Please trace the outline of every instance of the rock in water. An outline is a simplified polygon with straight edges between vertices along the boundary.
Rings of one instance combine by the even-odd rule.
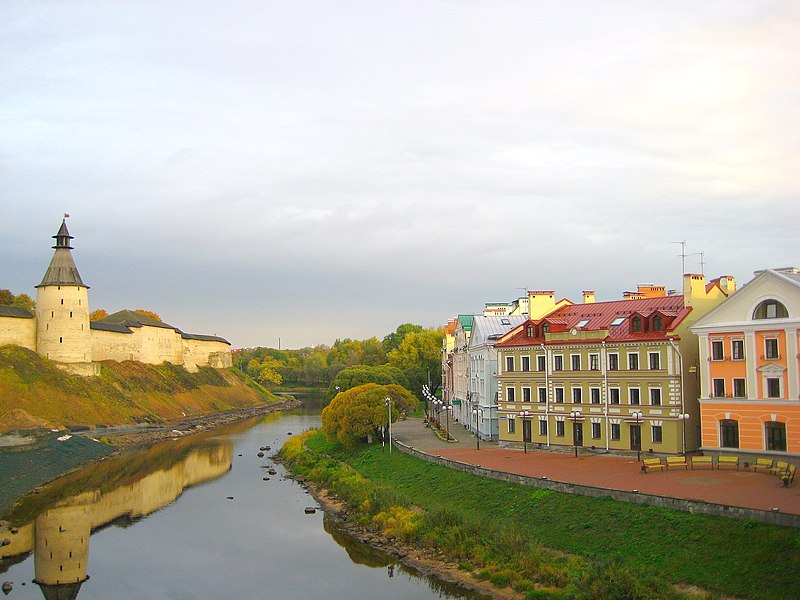
[[[2,588],[1,588],[4,594],[7,595],[12,591],[13,587],[12,583],[7,581],[2,584]]]

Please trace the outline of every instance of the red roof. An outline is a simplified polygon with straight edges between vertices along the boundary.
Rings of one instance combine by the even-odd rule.
[[[665,339],[692,309],[684,306],[684,299],[682,295],[670,296],[580,304],[574,304],[558,308],[538,321],[531,321],[513,330],[497,345],[504,346],[512,346],[548,343],[538,326],[533,337],[527,337],[528,323],[535,325],[550,324],[550,332],[561,332],[575,329],[586,332],[598,331],[597,340],[617,341],[650,340]],[[634,332],[631,327],[631,317],[638,316],[645,320],[657,314],[663,318],[662,330],[654,330]],[[620,318],[624,319],[617,325],[611,324]],[[564,343],[562,339],[551,343]],[[582,338],[581,342],[589,341]]]

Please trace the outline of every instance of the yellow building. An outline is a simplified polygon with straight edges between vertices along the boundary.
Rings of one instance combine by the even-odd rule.
[[[539,319],[530,319],[499,340],[498,389],[499,439],[507,442],[548,446],[585,446],[597,449],[678,454],[699,446],[699,408],[697,402],[697,339],[687,328],[699,317],[728,296],[736,288],[732,278],[723,277],[706,284],[704,276],[689,274],[684,277],[684,295],[667,295],[663,287],[649,286],[644,297],[610,302],[593,302],[594,293],[585,291],[583,304],[565,304]]]

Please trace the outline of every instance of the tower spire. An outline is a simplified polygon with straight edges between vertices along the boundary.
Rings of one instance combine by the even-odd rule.
[[[69,234],[64,218],[57,234],[52,237],[56,240],[56,244],[52,247],[55,251],[48,268],[40,284],[35,287],[52,286],[59,286],[63,285],[72,286],[88,287],[83,282],[72,257],[71,252],[73,248],[70,241],[75,238]]]

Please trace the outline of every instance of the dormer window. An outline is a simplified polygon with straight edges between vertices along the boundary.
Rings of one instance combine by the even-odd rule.
[[[653,330],[655,331],[659,331],[663,329],[663,320],[661,316],[659,315],[655,315],[652,320],[653,325],[652,326]]]
[[[763,319],[784,318],[788,318],[788,312],[785,306],[776,300],[772,299],[768,299],[760,303],[756,308],[753,314],[753,320]]]
[[[637,316],[638,317],[634,317],[631,321],[632,325],[632,331],[637,332],[641,332],[642,330],[642,322],[641,318]]]
[[[545,323],[542,325],[542,329],[543,333],[548,333],[550,330],[550,325],[549,323]]]
[[[530,338],[534,337],[534,335],[533,326],[529,324],[526,328],[526,336]]]

